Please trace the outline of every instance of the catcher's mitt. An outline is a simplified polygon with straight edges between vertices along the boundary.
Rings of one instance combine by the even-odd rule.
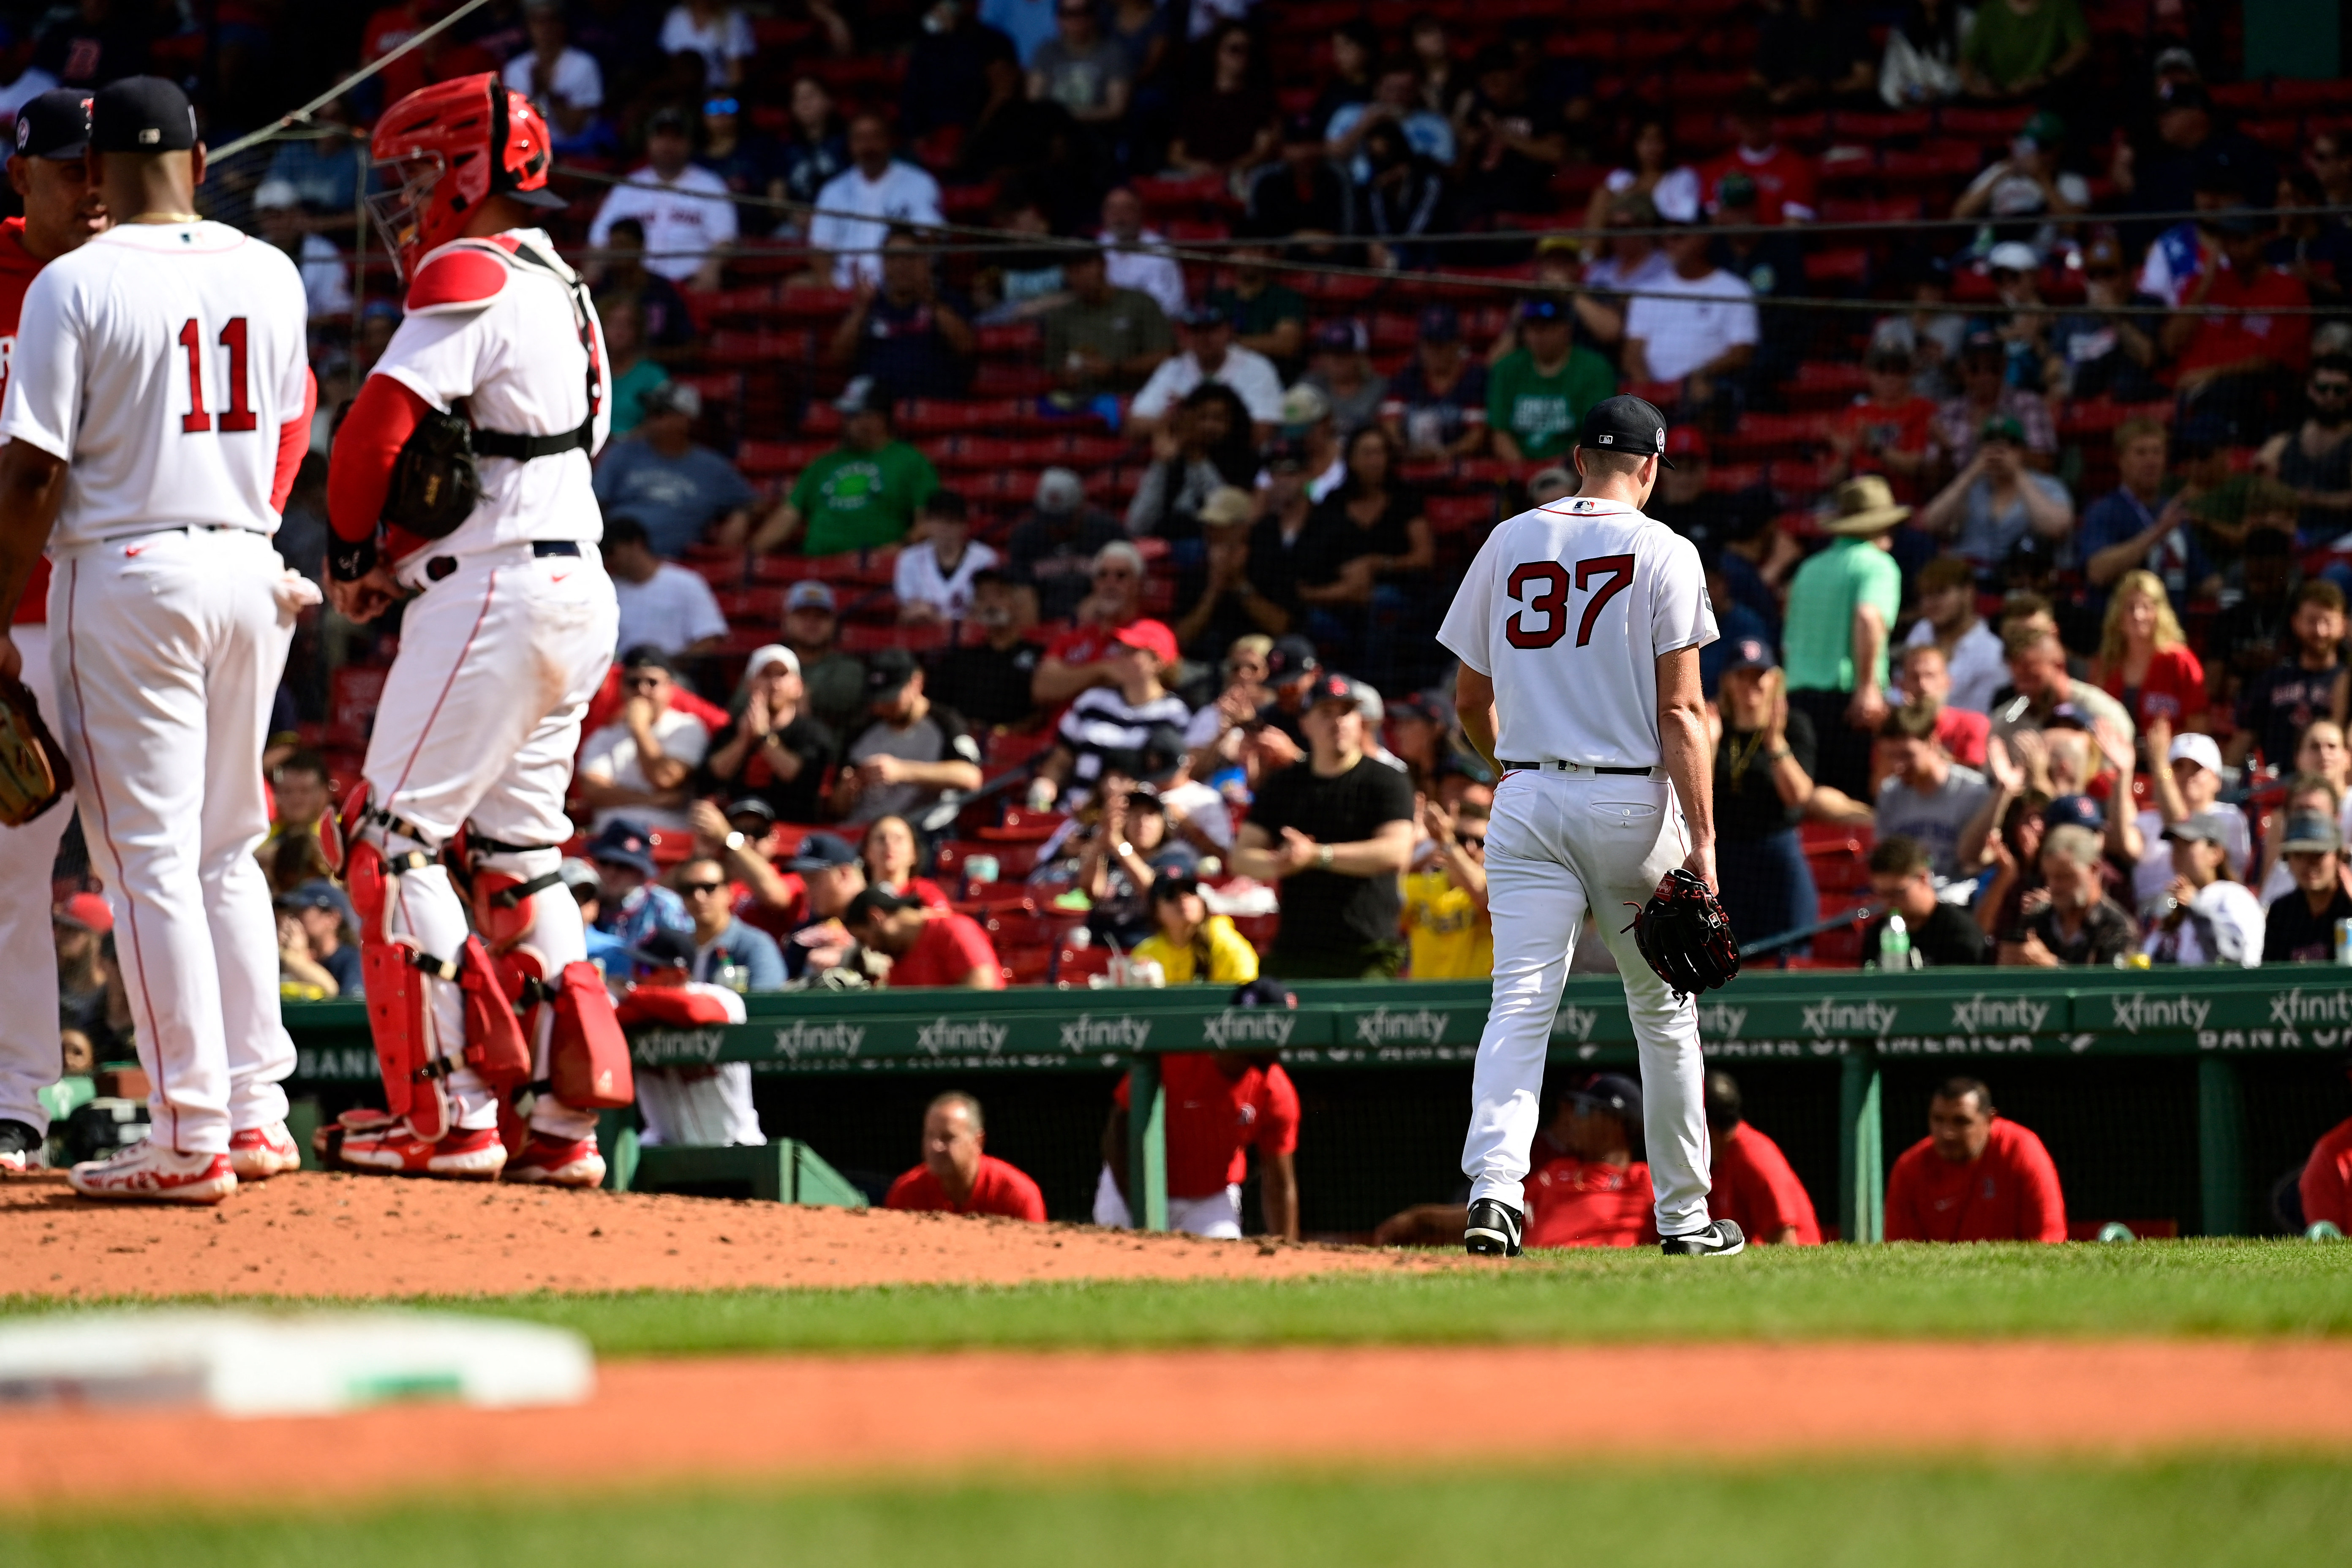
[[[0,823],[12,827],[25,826],[55,805],[74,783],[67,758],[42,720],[34,693],[18,680],[0,679]]]
[[[425,540],[438,540],[456,531],[472,514],[481,496],[469,421],[455,412],[428,411],[422,416],[394,460],[381,516],[383,521]]]
[[[1740,961],[1731,925],[1719,901],[1699,877],[1678,868],[1667,873],[1646,905],[1638,910],[1630,927],[1645,961],[1679,997],[1722,986],[1739,973]]]

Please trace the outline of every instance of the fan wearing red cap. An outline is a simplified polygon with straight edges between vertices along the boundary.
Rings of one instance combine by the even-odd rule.
[[[1181,735],[1191,718],[1189,706],[1162,685],[1162,675],[1172,670],[1180,657],[1172,629],[1159,620],[1145,617],[1115,629],[1102,662],[1116,683],[1090,688],[1079,694],[1060,719],[1055,748],[1040,765],[1031,796],[1032,804],[1049,804],[1058,795],[1083,801],[1110,773],[1151,783],[1151,768],[1139,761],[1165,731],[1174,731],[1175,742],[1160,746],[1162,769],[1182,760]]]
[[[547,187],[551,133],[530,102],[487,72],[445,80],[400,99],[378,121],[371,148],[383,190],[369,205],[408,285],[404,315],[336,437],[330,467],[329,591],[343,615],[364,623],[404,599],[400,640],[344,828],[389,1114],[334,1130],[341,1165],[364,1172],[593,1187],[606,1169],[594,1137],[599,1107],[632,1100],[625,1047],[587,952],[578,906],[560,881],[561,846],[572,833],[563,803],[584,714],[612,663],[619,615],[600,556],[601,516],[590,461],[609,430],[609,379],[602,331],[583,284],[536,223],[563,201]],[[508,993],[532,997],[519,1019],[485,1021],[453,981],[408,961],[417,955],[498,967]],[[396,470],[453,443],[460,423],[475,457],[443,475],[457,504],[414,506],[415,485],[394,486]],[[501,1101],[525,1081],[557,1085],[531,1098],[528,1142],[509,1160],[497,1131]],[[442,858],[463,837],[478,939]],[[378,984],[378,967],[404,978],[396,996]],[[526,1044],[499,1045],[518,1024]]]

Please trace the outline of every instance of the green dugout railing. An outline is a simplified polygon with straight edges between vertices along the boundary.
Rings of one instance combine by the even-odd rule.
[[[1835,1060],[1840,1069],[1837,1223],[1847,1238],[1879,1240],[1885,1168],[1879,1100],[1882,1063],[1949,1058],[1957,1068],[1984,1058],[2197,1057],[2197,1138],[2201,1231],[2213,1236],[2247,1231],[2244,1118],[2235,1062],[2251,1054],[2338,1052],[2352,1043],[2352,970],[2301,966],[2248,971],[1950,970],[1896,974],[1814,971],[1753,973],[1701,1000],[1703,1047],[1715,1062]],[[1213,989],[808,992],[751,996],[743,1026],[633,1030],[634,1058],[645,1068],[749,1061],[757,1072],[834,1076],[915,1071],[986,1075],[1132,1069],[1130,1187],[1143,1225],[1165,1228],[1166,1203],[1159,1054],[1230,1048],[1273,1051],[1292,1067],[1409,1067],[1471,1061],[1486,1014],[1486,983],[1299,983],[1295,1012],[1227,1008]],[[299,1050],[296,1083],[317,1088],[373,1082],[377,1075],[360,1004],[289,1005],[286,1018]],[[1571,980],[1554,1021],[1551,1060],[1601,1066],[1633,1063],[1633,1032],[1617,980]]]

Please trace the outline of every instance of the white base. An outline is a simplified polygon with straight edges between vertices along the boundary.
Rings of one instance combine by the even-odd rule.
[[[394,1310],[268,1313],[247,1310],[172,1309],[58,1314],[0,1331],[0,1406],[198,1405],[232,1416],[324,1415],[404,1400],[448,1400],[481,1408],[578,1404],[594,1391],[593,1360],[584,1339],[570,1331],[518,1322]]]

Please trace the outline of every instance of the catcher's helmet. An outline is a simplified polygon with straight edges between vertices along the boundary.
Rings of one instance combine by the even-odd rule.
[[[369,198],[370,210],[404,279],[423,256],[460,236],[480,202],[502,195],[537,207],[562,208],[565,202],[546,187],[551,157],[548,127],[528,100],[486,72],[428,86],[403,98],[382,116],[371,142],[373,165],[387,172],[393,188]]]

